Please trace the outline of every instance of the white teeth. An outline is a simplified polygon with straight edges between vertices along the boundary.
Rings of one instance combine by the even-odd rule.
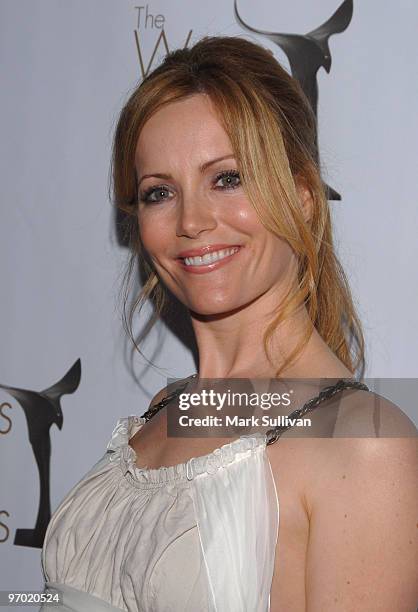
[[[208,253],[202,256],[190,257],[184,258],[185,265],[190,266],[200,266],[209,264],[222,259],[238,251],[240,247],[234,247],[232,248],[226,249]]]

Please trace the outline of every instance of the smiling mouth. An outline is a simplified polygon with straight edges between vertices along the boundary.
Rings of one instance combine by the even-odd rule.
[[[233,254],[238,251],[240,247],[234,247],[227,249],[223,249],[206,254],[202,256],[199,256],[182,258],[183,262],[188,266],[198,266],[207,265],[223,259]]]
[[[241,250],[241,246],[234,246],[226,249],[222,249],[205,254],[201,256],[178,258],[178,261],[183,268],[189,272],[204,272],[213,270],[228,262]]]

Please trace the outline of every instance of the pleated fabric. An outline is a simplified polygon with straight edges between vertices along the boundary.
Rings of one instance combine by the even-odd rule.
[[[204,560],[207,568],[209,585],[213,603],[213,610],[217,612],[264,612],[270,610],[270,595],[279,523],[279,504],[270,465],[266,454],[264,436],[241,436],[237,446],[241,446],[240,459],[229,464],[227,469],[219,469],[210,477],[206,474],[194,478],[191,487]]]
[[[114,429],[105,454],[69,492],[51,518],[45,537],[41,557],[46,592],[50,589],[62,590],[64,602],[61,608],[54,606],[57,611],[98,612],[117,610],[138,612],[268,612],[279,523],[279,504],[273,476],[266,452],[266,440],[262,434],[246,435],[208,454],[174,466],[152,469],[136,467],[137,454],[127,442],[145,422],[144,418],[131,415],[119,419]],[[53,609],[45,604],[40,610]]]

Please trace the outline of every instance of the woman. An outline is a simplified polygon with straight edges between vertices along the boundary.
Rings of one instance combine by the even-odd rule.
[[[176,50],[136,88],[121,112],[115,135],[113,165],[115,204],[127,214],[133,264],[138,255],[147,279],[134,308],[152,298],[160,315],[171,293],[188,309],[199,353],[198,379],[297,379],[329,382],[320,396],[321,383],[300,387],[298,404],[316,414],[316,435],[300,440],[281,428],[245,435],[223,446],[223,438],[179,438],[167,436],[167,406],[174,411],[179,393],[194,386],[196,375],[158,393],[145,415],[120,418],[113,432],[105,455],[68,494],[50,520],[41,556],[47,588],[62,590],[66,605],[76,610],[275,612],[322,611],[415,611],[416,593],[413,537],[416,530],[416,430],[402,412],[387,401],[378,405],[381,428],[389,421],[398,433],[395,439],[376,440],[376,405],[366,386],[352,379],[356,368],[364,363],[362,333],[345,276],[333,250],[330,215],[318,166],[314,118],[300,87],[264,48],[239,37],[206,37],[189,49]],[[350,350],[350,334],[357,347],[355,362]],[[337,431],[338,441],[325,437]]]

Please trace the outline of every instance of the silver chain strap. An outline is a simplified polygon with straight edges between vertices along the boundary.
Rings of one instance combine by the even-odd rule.
[[[336,384],[326,387],[316,396],[307,401],[304,406],[292,412],[288,417],[289,419],[300,418],[317,407],[322,402],[332,397],[344,389],[349,388],[356,388],[362,390],[369,391],[369,388],[363,383],[356,381],[340,379]],[[148,421],[161,409],[171,402],[172,400],[180,395],[188,385],[189,380],[177,388],[171,393],[165,397],[159,402],[151,406],[141,417]],[[291,424],[288,425],[278,426],[271,429],[266,432],[267,445],[274,443],[284,432],[292,426]],[[196,373],[189,378],[194,378],[198,375]]]
[[[322,402],[332,397],[344,389],[349,388],[354,388],[369,391],[369,388],[363,383],[356,381],[341,379],[336,384],[326,387],[316,396],[312,398],[304,404],[304,406],[292,412],[288,417],[289,419],[300,418],[317,407]],[[267,445],[274,443],[284,432],[292,426],[291,424],[287,425],[277,426],[266,432]]]
[[[164,407],[174,399],[180,395],[188,385],[189,381],[184,383],[179,387],[177,388],[171,393],[165,397],[159,402],[151,406],[142,416],[148,422],[160,409]],[[189,377],[194,379],[197,375],[197,373]]]

